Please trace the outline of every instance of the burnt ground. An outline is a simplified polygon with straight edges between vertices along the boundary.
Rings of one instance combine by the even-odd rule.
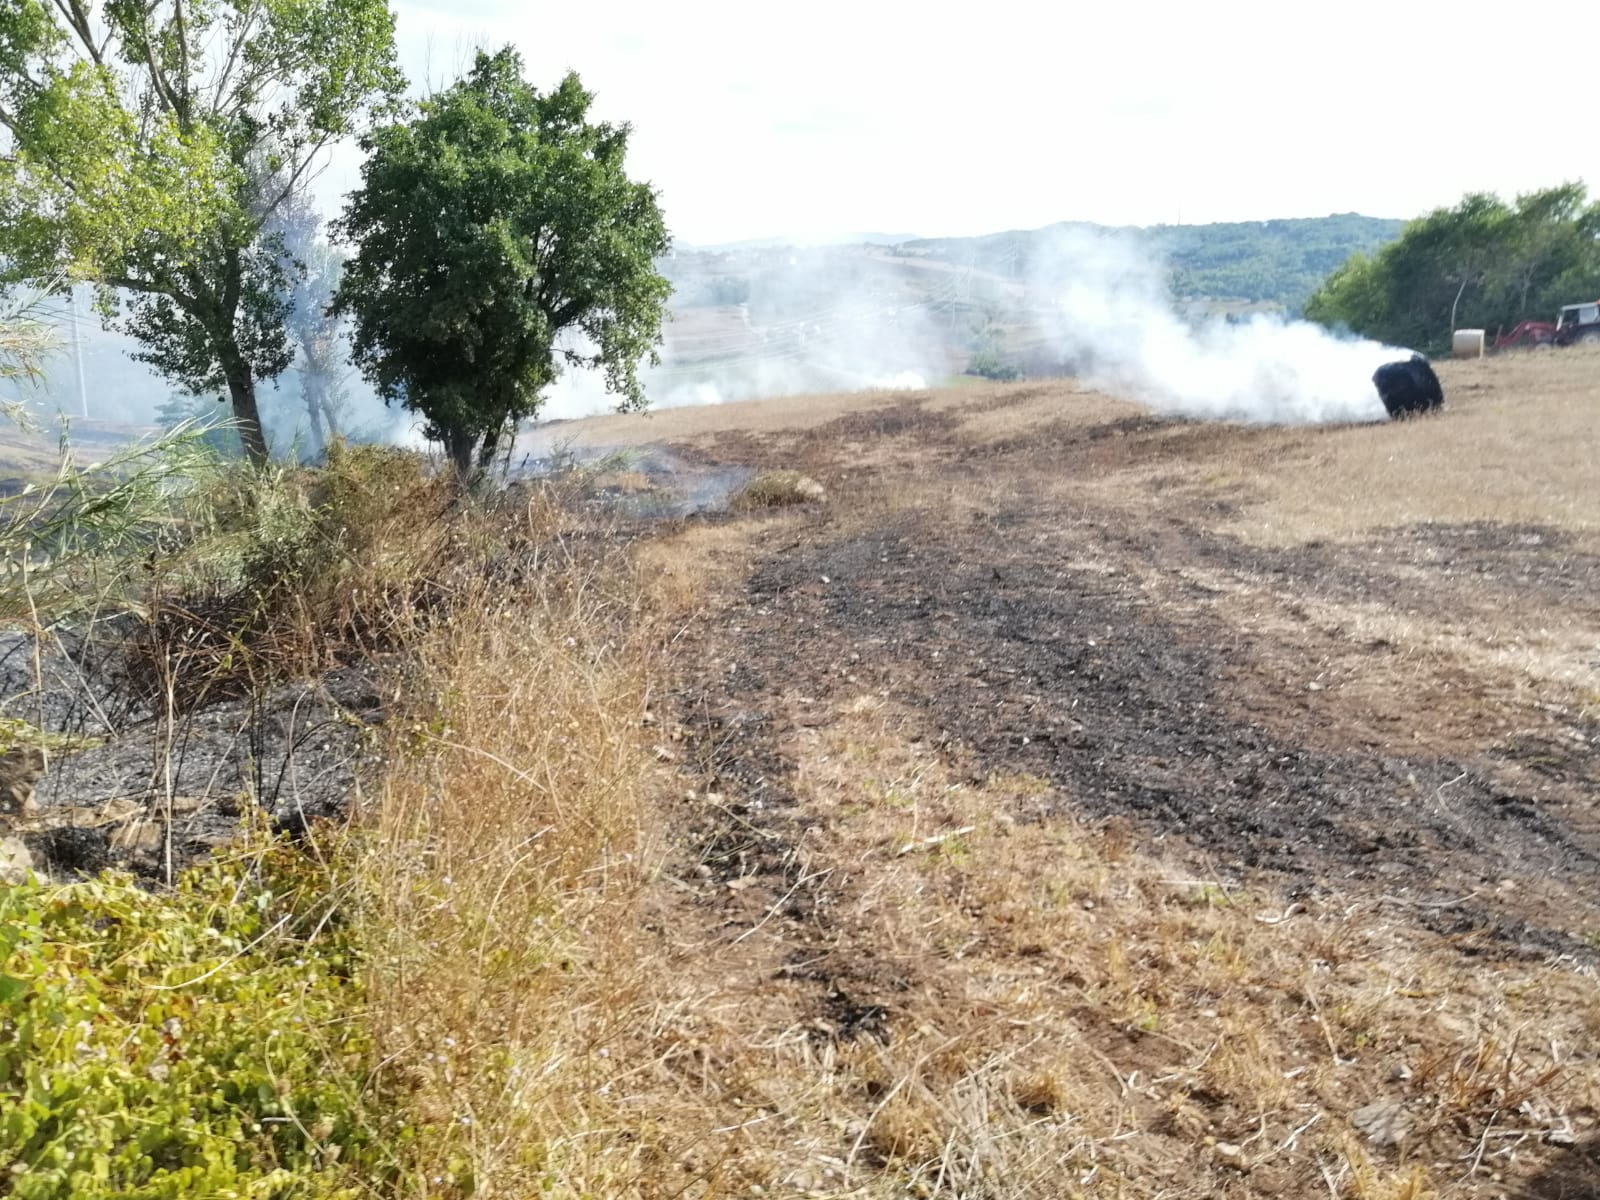
[[[936,745],[974,779],[1019,772],[1049,782],[1040,811],[1133,822],[1143,845],[1225,881],[1269,887],[1291,898],[1317,893],[1364,897],[1454,940],[1464,953],[1593,959],[1600,922],[1600,720],[1577,692],[1500,679],[1444,652],[1426,655],[1338,616],[1358,611],[1444,627],[1514,608],[1600,629],[1600,558],[1559,528],[1489,522],[1392,527],[1355,541],[1262,547],[1218,531],[1215,515],[1154,487],[1133,506],[1102,491],[1011,495],[966,514],[888,503],[881,516],[819,509],[758,533],[748,574],[686,641],[679,706],[711,785],[735,793],[730,812],[705,818],[696,853],[729,874],[795,871],[788,850],[810,816],[794,810],[785,737],[847,697],[873,693],[912,715],[911,737]],[[1008,457],[1038,454],[1041,438],[966,453],[943,415],[906,404],[784,440],[728,435],[700,453],[737,462],[798,462],[833,484],[895,491],[894,468],[863,468],[862,444],[898,439],[919,473],[972,486]],[[1229,432],[1135,417],[1042,438],[1050,457],[1115,444],[1114,464],[1179,460]]]
[[[10,633],[0,639],[0,716],[25,721],[53,738],[48,769],[35,785],[36,817],[18,823],[17,830],[42,869],[56,877],[89,874],[112,865],[157,878],[166,872],[168,841],[164,815],[171,804],[171,858],[180,867],[237,837],[241,818],[257,813],[291,831],[307,821],[346,812],[354,789],[377,762],[373,729],[386,715],[377,690],[378,664],[341,667],[316,680],[285,683],[194,705],[169,716],[127,677],[128,630],[110,622],[83,630],[56,630],[39,645],[26,634]]]

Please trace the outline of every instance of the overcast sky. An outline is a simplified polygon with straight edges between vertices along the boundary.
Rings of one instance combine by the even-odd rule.
[[[1074,219],[1127,224],[1244,220],[1350,212],[1410,217],[1477,189],[1510,193],[1580,177],[1600,191],[1595,49],[1600,40],[1600,4],[1512,6],[1352,0],[1340,4],[1220,3],[1057,4],[1004,0],[953,5],[821,0],[791,6],[717,0],[596,0],[582,5],[503,0],[411,0],[394,4],[403,65],[415,83],[442,86],[458,75],[476,46],[518,45],[535,85],[549,88],[571,67],[596,94],[598,115],[634,124],[629,171],[659,188],[669,225],[681,241],[700,244],[771,235],[822,235],[860,231],[966,235]],[[357,153],[343,150],[319,185],[328,206],[358,181]]]

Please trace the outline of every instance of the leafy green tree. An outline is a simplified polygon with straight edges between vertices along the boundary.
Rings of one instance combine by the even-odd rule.
[[[646,404],[636,371],[641,357],[655,362],[669,286],[653,265],[671,244],[653,189],[626,176],[624,162],[630,127],[589,121],[590,95],[570,73],[555,90],[542,95],[523,79],[520,55],[508,47],[492,55],[480,52],[469,75],[422,105],[417,119],[380,128],[365,138],[363,181],[335,228],[356,245],[337,292],[334,311],[353,315],[355,360],[385,400],[423,414],[428,437],[444,442],[460,472],[489,463],[502,436],[541,406],[543,393],[566,365],[598,368],[625,410]]]
[[[1560,306],[1600,294],[1600,204],[1590,204],[1582,184],[1571,183],[1517,197],[1513,204],[1488,194],[1469,194],[1453,208],[1437,210],[1407,225],[1400,238],[1370,257],[1355,255],[1336,270],[1306,304],[1307,317],[1329,324],[1341,324],[1372,338],[1420,348],[1446,347],[1453,329],[1463,327],[1502,328],[1530,318],[1550,319]]]
[[[0,257],[10,278],[37,279],[59,272],[101,284],[101,314],[143,344],[142,360],[195,394],[227,391],[246,451],[258,463],[267,457],[256,398],[257,382],[280,374],[293,357],[284,326],[287,288],[295,268],[265,230],[276,212],[303,189],[321,150],[360,129],[397,96],[404,83],[393,63],[393,19],[384,0],[74,0],[5,0],[0,5],[0,118],[11,143],[0,167]]]

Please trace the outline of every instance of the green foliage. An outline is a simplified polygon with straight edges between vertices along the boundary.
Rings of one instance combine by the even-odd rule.
[[[521,58],[510,47],[492,55],[480,53],[470,75],[423,105],[416,120],[383,127],[364,139],[363,181],[337,226],[357,246],[338,289],[335,310],[353,315],[355,359],[383,397],[425,416],[427,436],[446,442],[460,470],[489,460],[503,433],[538,410],[544,391],[566,364],[599,368],[624,407],[643,407],[637,362],[655,358],[669,286],[652,264],[670,245],[655,193],[624,174],[629,127],[588,121],[591,96],[570,73],[554,91],[542,95],[523,79]]]
[[[1453,328],[1510,328],[1525,319],[1553,320],[1562,305],[1600,297],[1600,204],[1590,203],[1583,184],[1564,185],[1520,196],[1511,205],[1489,194],[1470,194],[1452,209],[1439,209],[1408,225],[1400,239],[1372,256],[1355,256],[1334,272],[1307,304],[1306,316],[1330,324],[1340,324],[1379,340],[1430,350],[1447,347]]]
[[[117,1195],[148,1200],[199,1196],[346,1197],[369,1195],[389,1173],[388,1147],[404,1139],[371,1126],[362,1092],[373,1071],[372,1045],[360,1015],[357,949],[334,907],[323,870],[299,853],[278,847],[260,857],[216,861],[190,870],[171,893],[151,894],[120,876],[55,888],[34,882],[0,890],[0,1175],[15,1200]]]
[[[55,280],[42,288],[6,298],[0,306],[0,383],[38,385],[44,381],[44,362],[59,349],[59,338],[54,326],[40,318],[40,304],[55,290]],[[33,425],[25,404],[11,400],[0,400],[0,415],[22,429],[31,430]]]
[[[281,595],[303,604],[373,566],[378,547],[397,528],[440,513],[447,499],[445,487],[427,475],[422,457],[412,451],[381,445],[347,445],[337,438],[328,446],[326,467],[231,474],[220,480],[202,500],[207,528],[195,541],[189,558],[202,588],[224,594],[242,590],[258,601]]]
[[[975,335],[967,369],[968,374],[995,381],[1013,381],[1021,378],[1022,372],[1016,364],[1008,360],[1004,352],[1001,334],[997,328],[989,327],[981,330]]]
[[[114,0],[102,5],[15,0],[0,6],[0,119],[12,142],[0,167],[0,254],[12,279],[42,278],[60,272],[101,284],[100,311],[143,343],[142,358],[175,382],[196,392],[229,391],[245,446],[254,459],[266,456],[255,400],[256,380],[274,377],[290,363],[284,293],[296,266],[281,253],[266,228],[277,210],[303,188],[316,156],[330,142],[355,132],[403,86],[393,61],[392,14],[381,0]]]
[[[196,485],[214,478],[220,463],[205,441],[206,429],[190,424],[178,426],[153,441],[131,445],[103,461],[82,466],[75,462],[68,441],[55,477],[0,498],[0,622],[59,617],[96,608],[115,596],[123,602],[131,601],[142,559],[172,534]]]
[[[1172,268],[1172,293],[1180,299],[1210,297],[1274,302],[1296,313],[1326,276],[1353,253],[1373,252],[1394,239],[1402,227],[1402,222],[1342,214],[1327,217],[1156,228],[1148,234]]]

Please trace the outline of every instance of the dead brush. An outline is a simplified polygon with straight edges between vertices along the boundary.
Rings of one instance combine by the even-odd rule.
[[[170,558],[151,556],[146,565],[144,625],[133,640],[126,667],[128,684],[136,694],[165,697],[181,710],[209,699],[237,695],[284,677],[304,676],[405,644],[445,599],[450,574],[464,565],[461,528],[466,519],[449,482],[427,476],[417,456],[382,446],[346,448],[333,445],[326,468],[229,475],[205,498],[189,544]]]
[[[749,512],[823,502],[828,494],[819,482],[795,470],[778,470],[759,475],[730,497],[729,508],[735,512]]]
[[[1520,1033],[1514,1033],[1508,1043],[1491,1034],[1467,1049],[1432,1055],[1419,1064],[1414,1081],[1418,1089],[1435,1097],[1435,1123],[1452,1123],[1466,1132],[1475,1133],[1502,1115],[1516,1114],[1559,1100],[1565,1068],[1558,1062],[1536,1062],[1522,1052]]]

